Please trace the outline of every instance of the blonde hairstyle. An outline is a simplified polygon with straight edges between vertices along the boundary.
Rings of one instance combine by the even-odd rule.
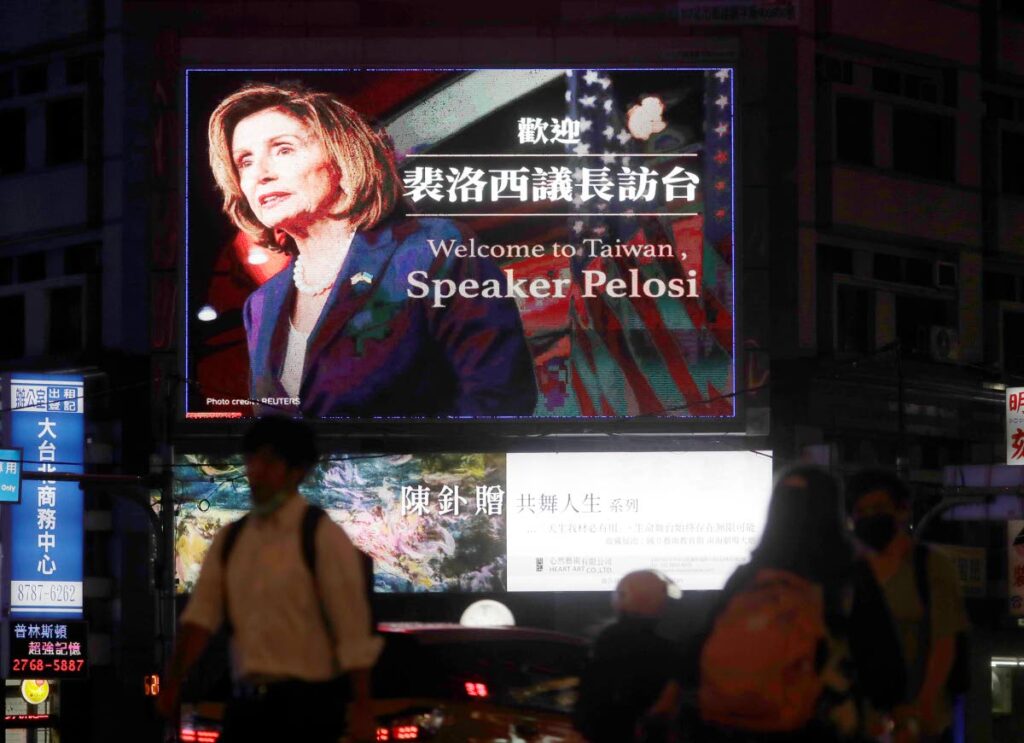
[[[223,210],[237,227],[252,237],[259,245],[290,254],[296,253],[296,247],[290,238],[263,225],[255,216],[242,192],[236,167],[231,152],[231,141],[236,126],[245,117],[266,109],[278,108],[293,116],[307,126],[322,145],[340,174],[345,173],[348,187],[338,216],[347,217],[354,228],[371,229],[389,214],[401,197],[403,188],[397,172],[393,150],[385,135],[376,133],[360,114],[331,94],[309,90],[299,85],[247,84],[221,101],[210,117],[208,130],[210,163],[217,185],[223,196]]]

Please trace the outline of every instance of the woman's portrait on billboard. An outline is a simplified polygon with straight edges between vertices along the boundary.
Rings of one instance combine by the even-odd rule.
[[[466,229],[449,219],[401,216],[403,187],[388,138],[335,95],[290,84],[247,84],[221,100],[209,119],[209,160],[227,217],[256,245],[288,255],[288,265],[248,296],[243,312],[250,367],[250,395],[254,400],[312,417],[427,417],[524,416],[533,414],[537,395],[531,358],[515,300],[455,297],[443,307],[409,296],[409,274],[456,281],[501,279],[499,268],[488,260],[433,254],[430,241],[466,240]]]

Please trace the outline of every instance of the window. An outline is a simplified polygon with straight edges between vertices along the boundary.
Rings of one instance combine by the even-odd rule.
[[[991,116],[1009,121],[1015,120],[1016,99],[1012,96],[994,93],[985,93],[985,99],[986,113]]]
[[[844,353],[865,354],[873,351],[875,330],[874,293],[869,289],[839,283],[836,287],[836,353]]]
[[[897,108],[893,112],[893,166],[895,170],[913,175],[940,180],[954,180],[954,123],[952,118],[913,109]]]
[[[841,161],[870,166],[874,164],[874,107],[871,101],[855,98],[841,96],[836,98],[836,158]]]
[[[42,280],[46,278],[46,257],[44,252],[36,252],[17,256],[17,264],[18,282],[23,283]]]
[[[902,262],[901,257],[884,253],[875,253],[873,257],[873,276],[878,279],[893,282],[898,282],[902,281]]]
[[[922,259],[893,255],[879,252],[873,255],[873,263],[872,276],[877,279],[885,281],[912,284],[918,286],[932,287],[936,280],[935,269],[930,261]],[[955,286],[955,269],[953,278],[946,276],[948,280],[952,282],[949,286]]]
[[[853,65],[851,61],[836,58],[819,54],[816,57],[816,76],[819,81],[826,82],[834,82],[848,85],[852,85],[853,81]]]
[[[25,303],[23,294],[0,296],[0,317],[4,317],[4,334],[3,341],[0,345],[0,359],[5,360],[20,358],[25,355]]]
[[[1013,131],[1003,131],[1001,136],[1000,159],[1000,166],[1002,182],[1002,191],[1009,194],[1024,195],[1024,133]]]
[[[99,64],[99,58],[94,54],[85,54],[69,57],[65,61],[65,81],[67,85],[75,85],[87,82],[91,76],[95,75],[98,70]]]
[[[1005,373],[1024,375],[1024,343],[1021,343],[1021,339],[1024,335],[1024,312],[1003,312],[1002,348],[1004,356],[1003,360]]]
[[[84,107],[82,98],[72,98],[48,102],[46,108],[46,165],[56,165],[83,160],[84,154]]]
[[[82,350],[83,322],[83,309],[82,305],[83,289],[80,285],[52,289],[49,293],[49,306],[48,351],[57,354]]]
[[[900,95],[902,91],[902,75],[897,71],[892,69],[880,67],[875,67],[872,71],[872,81],[874,90],[884,93],[895,95]]]
[[[1017,301],[1016,286],[1016,276],[1010,273],[985,271],[983,277],[983,297],[985,301]]]
[[[0,109],[0,140],[3,144],[0,148],[0,176],[24,171],[26,166],[26,114],[23,108]]]
[[[916,75],[907,74],[904,79],[905,91],[905,95],[908,97],[933,103],[936,103],[938,98],[938,87],[934,81],[928,78]]]
[[[18,71],[18,81],[19,93],[22,95],[29,95],[46,91],[47,85],[47,67],[45,63],[41,63],[20,68]]]
[[[898,295],[896,297],[896,334],[905,353],[926,358],[930,356],[931,346],[931,330],[932,326],[947,327],[957,324],[953,320],[952,303],[944,300],[910,295]]]
[[[63,271],[64,275],[88,274],[97,272],[99,268],[99,243],[87,243],[69,247],[64,250],[64,264]]]

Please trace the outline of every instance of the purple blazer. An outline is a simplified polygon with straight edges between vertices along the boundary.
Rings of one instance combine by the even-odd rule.
[[[440,308],[433,307],[432,297],[410,299],[408,276],[413,271],[427,271],[426,284],[435,279],[467,280],[505,279],[494,263],[476,258],[435,257],[427,239],[464,241],[467,236],[457,224],[445,219],[404,218],[386,221],[370,231],[358,231],[320,317],[309,338],[296,413],[311,417],[376,417],[527,416],[533,414],[537,396],[532,359],[525,340],[521,319],[514,300],[452,297]],[[250,361],[252,398],[272,403],[266,410],[281,410],[280,402],[289,397],[279,382],[287,343],[289,316],[295,297],[292,263],[248,297],[243,311]],[[352,281],[357,276],[369,277],[369,281]]]

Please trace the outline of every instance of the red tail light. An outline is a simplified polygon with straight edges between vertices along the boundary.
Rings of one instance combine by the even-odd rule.
[[[419,728],[415,725],[401,725],[392,728],[392,732],[394,733],[394,739],[400,741],[419,740]]]
[[[220,731],[214,730],[196,730],[192,728],[180,728],[180,740],[184,743],[216,743],[220,736]]]
[[[475,682],[465,682],[465,689],[468,696],[479,698],[486,698],[489,694],[487,686],[483,683]]]
[[[376,734],[375,739],[378,743],[382,743],[390,741],[390,733],[388,728],[384,727],[378,727],[376,730]]]

